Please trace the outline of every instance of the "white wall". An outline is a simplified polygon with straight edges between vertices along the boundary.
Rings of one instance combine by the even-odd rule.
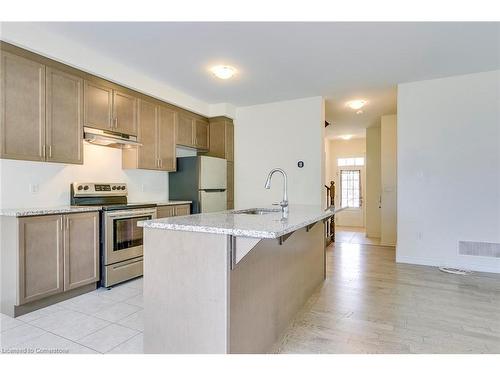
[[[53,163],[7,160],[0,160],[0,183],[1,187],[0,208],[14,208],[70,205],[70,182],[127,182],[129,191],[129,201],[168,200],[168,172],[137,170],[121,170],[121,149],[92,145],[84,143],[84,165],[70,165]],[[30,184],[37,184],[39,191],[35,193],[30,193]]]
[[[394,246],[397,241],[397,115],[387,115],[381,117],[381,166],[380,164],[382,197],[381,210],[381,232],[380,241],[382,245],[387,245]]]
[[[335,203],[335,207],[340,207],[341,202],[340,201],[341,196],[340,191],[340,177],[338,173],[337,158],[358,157],[366,157],[366,138],[356,138],[348,140],[330,140],[330,177],[335,183],[336,188]],[[362,210],[345,210],[336,214],[336,221],[337,225],[352,226],[364,226],[364,205],[362,205]],[[362,197],[365,197],[365,187],[366,175],[364,167],[360,167],[361,173],[361,179]]]
[[[397,261],[402,262],[440,266],[449,266],[481,271],[500,272],[500,259],[496,258],[465,256],[458,255],[457,247],[460,240],[500,243],[500,71],[494,71],[425,81],[401,84],[398,89],[398,230]]]
[[[381,234],[381,210],[380,206],[381,190],[381,126],[366,128],[366,195],[365,193],[366,236],[380,238]]]
[[[235,122],[235,207],[244,208],[266,205],[280,201],[282,197],[282,184],[280,175],[273,177],[271,190],[263,188],[268,173],[272,168],[281,167],[288,173],[288,191],[290,204],[324,205],[324,101],[320,96],[302,99],[237,108]],[[306,165],[302,168],[298,168],[297,163],[301,159]]]

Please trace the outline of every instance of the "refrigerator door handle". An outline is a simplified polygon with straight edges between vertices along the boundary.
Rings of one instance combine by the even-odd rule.
[[[206,193],[217,192],[223,192],[227,190],[228,189],[202,189],[199,191],[208,192]]]

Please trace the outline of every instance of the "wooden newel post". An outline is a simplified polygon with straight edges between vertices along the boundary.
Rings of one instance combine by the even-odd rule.
[[[334,198],[335,200],[335,182],[333,181],[331,181],[330,188],[330,205],[334,205],[335,203]],[[332,242],[335,242],[335,216],[332,216],[331,220],[330,221],[330,230]]]

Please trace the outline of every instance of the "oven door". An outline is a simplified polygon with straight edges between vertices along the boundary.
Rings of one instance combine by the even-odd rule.
[[[104,264],[107,265],[141,256],[143,255],[143,228],[136,225],[139,221],[148,220],[156,218],[156,208],[151,209],[141,209],[121,211],[113,211],[105,213],[105,217],[104,260]]]

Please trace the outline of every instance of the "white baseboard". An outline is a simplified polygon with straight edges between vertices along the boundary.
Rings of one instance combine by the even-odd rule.
[[[471,260],[469,256],[467,257],[467,261],[461,262],[450,262],[449,260],[445,260],[437,258],[428,258],[401,256],[396,253],[396,263],[402,263],[420,265],[439,267],[450,267],[468,270],[472,271],[492,273],[500,273],[500,267],[497,262],[497,264],[488,264],[478,263]]]

